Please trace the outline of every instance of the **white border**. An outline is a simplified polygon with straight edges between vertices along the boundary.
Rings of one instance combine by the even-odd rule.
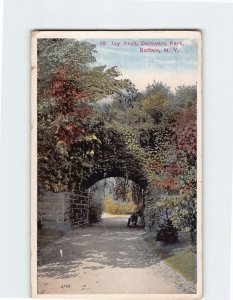
[[[1,110],[2,104],[1,106],[2,100],[2,59],[3,41],[3,0],[0,0],[0,139],[1,137],[1,128],[2,120],[1,122],[2,116],[2,108]]]

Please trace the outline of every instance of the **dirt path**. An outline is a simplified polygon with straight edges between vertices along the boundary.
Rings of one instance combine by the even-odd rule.
[[[126,227],[127,217],[114,217],[105,215],[100,225],[83,229],[79,229],[68,232],[57,242],[49,245],[39,254],[38,281],[38,293],[41,294],[147,294],[172,294],[195,293],[195,286],[180,275],[171,269],[164,263],[155,257],[143,239],[144,231],[139,229]]]

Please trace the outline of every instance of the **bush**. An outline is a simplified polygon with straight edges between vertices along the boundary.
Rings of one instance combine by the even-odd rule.
[[[104,210],[106,213],[119,215],[124,214],[129,214],[131,213],[137,209],[137,205],[133,202],[119,203],[112,200],[112,199],[108,194],[104,199]]]
[[[159,229],[158,227],[156,238],[157,241],[161,241],[166,243],[166,244],[170,243],[174,243],[178,242],[178,232],[176,228],[175,228],[170,220],[167,220],[166,223],[161,225]]]
[[[97,223],[101,221],[102,208],[101,205],[99,205],[95,203],[91,202],[90,204],[89,211],[89,224]]]

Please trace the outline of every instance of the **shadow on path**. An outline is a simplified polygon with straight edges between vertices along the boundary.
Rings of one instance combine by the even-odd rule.
[[[38,256],[38,276],[41,273],[49,277],[62,278],[66,278],[79,276],[78,271],[81,267],[84,271],[89,269],[94,270],[104,269],[107,266],[111,268],[145,268],[155,264],[160,260],[151,251],[143,239],[144,231],[138,228],[126,228],[128,216],[120,216],[118,217],[104,217],[102,221],[96,227],[80,228],[67,232],[62,238],[43,249]]]

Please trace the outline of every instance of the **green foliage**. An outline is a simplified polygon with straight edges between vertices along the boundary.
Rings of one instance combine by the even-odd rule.
[[[163,83],[162,82],[158,82],[154,81],[153,83],[148,85],[145,91],[144,96],[148,97],[149,96],[154,95],[158,93],[159,93],[165,96],[165,98],[169,99],[173,99],[174,96],[169,87]]]
[[[196,92],[197,94],[196,86],[179,86],[176,90],[176,92],[174,98],[174,103],[181,108],[187,108],[193,106],[191,105],[196,105],[197,99],[197,97]]]
[[[160,92],[156,92],[156,93],[146,97],[143,99],[142,106],[146,113],[153,115],[157,112],[162,111],[167,109],[171,103],[170,99],[166,97],[167,96]]]
[[[54,74],[60,67],[65,65],[74,66],[81,69],[83,72],[88,70],[90,64],[95,62],[96,60],[94,56],[95,51],[95,45],[87,42],[80,42],[76,40],[72,39],[39,39],[37,47],[38,61],[38,87],[39,95],[44,92],[44,90],[48,88],[52,77]]]
[[[97,158],[100,150],[101,141],[97,138],[91,140],[87,137],[94,134],[99,134],[99,130],[102,126],[97,121],[93,111],[92,104],[107,95],[111,95],[121,88],[126,88],[129,83],[127,80],[118,80],[117,78],[121,73],[114,67],[108,69],[104,66],[91,66],[95,59],[95,45],[85,42],[67,39],[43,39],[38,41],[38,167],[38,180],[39,188],[56,191],[66,190],[70,188],[77,177],[84,178],[89,174],[94,162]]]
[[[196,226],[196,117],[196,87],[180,87],[173,96],[169,90],[160,83],[150,88],[142,99],[131,108],[130,108],[121,116],[122,122],[119,118],[120,115],[115,112],[115,121],[111,120],[112,126],[124,136],[127,148],[135,157],[139,157],[142,163],[142,168],[148,182],[146,194],[146,200],[145,217],[147,224],[154,222],[158,224],[164,222],[169,217],[175,227],[183,232],[190,232],[195,242]],[[187,105],[180,105],[185,102]]]
[[[102,209],[101,205],[96,204],[98,203],[91,202],[89,208],[89,223],[91,224],[99,222],[101,219]]]

